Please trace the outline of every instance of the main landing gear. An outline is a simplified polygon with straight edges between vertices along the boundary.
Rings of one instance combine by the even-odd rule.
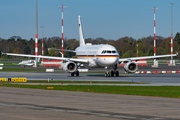
[[[114,76],[118,77],[119,75],[119,71],[117,69],[116,71],[112,71],[110,72],[106,71],[105,73],[105,77],[114,77]]]
[[[75,71],[71,73],[71,77],[72,76],[76,75],[78,78],[79,74],[78,68],[80,68],[81,64],[77,64],[76,62],[76,65],[77,67]]]
[[[75,76],[73,75],[79,76],[79,71],[77,69],[76,71],[71,73],[71,76]]]
[[[114,67],[113,65],[113,70],[110,72],[107,71],[108,67],[105,67],[106,71],[105,73],[105,77],[115,77],[113,76],[119,77],[119,71],[117,69],[117,65],[115,65]]]

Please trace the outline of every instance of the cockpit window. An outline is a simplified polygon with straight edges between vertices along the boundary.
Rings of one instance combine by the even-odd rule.
[[[103,50],[101,54],[107,53],[106,52],[106,50]]]
[[[112,50],[104,50],[100,53],[102,54],[109,53],[116,53],[116,51],[114,50],[110,51]]]
[[[107,50],[107,53],[111,53],[111,51]]]
[[[116,51],[112,51],[112,53],[116,53]]]

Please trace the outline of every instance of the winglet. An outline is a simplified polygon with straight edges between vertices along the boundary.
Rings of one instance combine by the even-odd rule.
[[[83,35],[82,26],[80,18],[80,16],[78,16],[78,20],[79,26],[78,25],[79,29],[79,34],[80,42],[80,46],[85,46],[84,38]]]

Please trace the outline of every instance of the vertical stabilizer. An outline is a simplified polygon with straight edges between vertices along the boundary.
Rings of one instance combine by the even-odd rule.
[[[79,30],[79,34],[80,42],[80,46],[85,46],[84,38],[83,35],[82,26],[80,18],[80,16],[78,16]]]

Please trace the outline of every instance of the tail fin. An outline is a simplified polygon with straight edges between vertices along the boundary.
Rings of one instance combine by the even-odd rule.
[[[80,46],[85,46],[85,42],[83,36],[82,26],[81,23],[80,16],[78,16],[79,30],[79,34],[80,42]]]

